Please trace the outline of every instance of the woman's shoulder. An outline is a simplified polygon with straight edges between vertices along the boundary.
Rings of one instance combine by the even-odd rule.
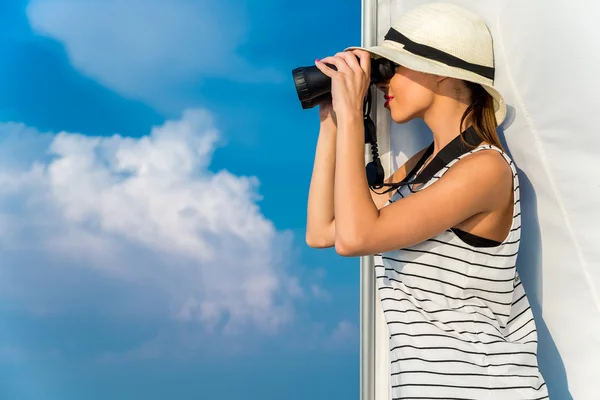
[[[485,171],[489,170],[506,171],[511,171],[513,162],[510,158],[501,148],[489,143],[484,143],[458,157],[456,161],[456,165],[465,165],[470,168],[474,168]]]
[[[455,161],[456,162],[469,158],[472,160],[478,160],[478,162],[483,163],[490,164],[490,166],[494,166],[501,168],[506,168],[506,163],[512,170],[514,164],[511,158],[504,150],[504,149],[498,146],[485,141],[458,157]]]
[[[471,151],[464,154],[456,160],[443,177],[447,180],[458,180],[463,182],[470,190],[475,191],[484,187],[488,187],[491,191],[502,197],[502,193],[508,193],[513,184],[514,173],[512,161],[501,149],[495,146],[487,144],[482,144]]]

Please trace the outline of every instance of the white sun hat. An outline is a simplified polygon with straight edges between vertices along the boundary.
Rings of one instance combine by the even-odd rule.
[[[382,57],[413,70],[428,73],[470,81],[481,85],[494,99],[494,109],[498,126],[502,123],[506,116],[506,105],[502,96],[493,86],[495,71],[493,43],[491,34],[486,24],[477,14],[453,4],[445,3],[430,3],[415,8],[402,15],[391,27],[380,46],[366,47],[350,47],[345,50],[361,49],[368,51],[375,58]]]

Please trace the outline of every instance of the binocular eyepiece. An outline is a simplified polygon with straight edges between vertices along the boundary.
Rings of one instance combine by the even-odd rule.
[[[297,93],[303,109],[307,109],[315,107],[325,100],[331,100],[331,79],[324,74],[314,65],[309,67],[298,67],[292,71]],[[392,78],[395,72],[396,64],[386,58],[371,59],[371,84],[377,84],[388,80]],[[327,66],[337,71],[337,68],[333,65],[326,63]]]

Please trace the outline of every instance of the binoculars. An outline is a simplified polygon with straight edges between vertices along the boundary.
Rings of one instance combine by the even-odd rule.
[[[303,109],[313,108],[322,102],[331,100],[331,79],[324,74],[314,65],[309,67],[298,67],[292,71],[298,97],[301,103]],[[371,84],[375,84],[389,80],[394,76],[396,64],[385,58],[371,59]],[[327,66],[337,71],[337,68],[333,65],[326,63]]]

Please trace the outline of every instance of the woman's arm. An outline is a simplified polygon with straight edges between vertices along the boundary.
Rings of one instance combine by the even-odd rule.
[[[331,247],[334,236],[334,218],[333,195],[336,139],[337,130],[331,104],[322,104],[320,108],[320,127],[309,191],[308,201],[306,235],[306,242],[311,247],[320,248]]]
[[[370,87],[370,54],[362,49],[351,52],[343,52],[316,63],[317,67],[332,80],[331,92],[338,123],[337,128],[334,192],[335,240],[336,251],[341,255],[352,256],[373,254],[411,246],[421,242],[457,225],[475,215],[501,210],[506,204],[508,196],[512,196],[512,171],[501,154],[495,151],[482,151],[461,159],[434,184],[379,210],[372,200],[364,170],[364,128],[362,118],[363,100]],[[328,63],[335,65],[337,70],[329,68]],[[356,54],[360,59],[360,64],[356,58]]]
[[[336,144],[337,128],[334,114],[328,109],[329,105],[323,105],[320,111],[321,122],[309,192],[306,235],[306,242],[310,247],[319,248],[333,247],[335,243],[334,187],[334,174],[336,159]],[[412,157],[384,181],[387,183],[401,181],[418,161],[426,149],[423,149]],[[393,193],[378,194],[369,190],[372,201],[377,209],[382,209]],[[363,164],[362,173],[366,174]]]
[[[482,151],[468,156],[459,161],[434,184],[392,204],[380,210],[373,203],[368,193],[369,189],[364,172],[363,157],[364,145],[360,136],[364,134],[359,114],[340,119],[338,128],[334,202],[336,233],[335,242],[336,250],[340,255],[349,256],[368,255],[411,246],[435,236],[445,230],[453,227],[476,214],[495,211],[504,207],[508,196],[512,195],[511,190],[513,180],[512,171],[500,153],[493,151]]]

